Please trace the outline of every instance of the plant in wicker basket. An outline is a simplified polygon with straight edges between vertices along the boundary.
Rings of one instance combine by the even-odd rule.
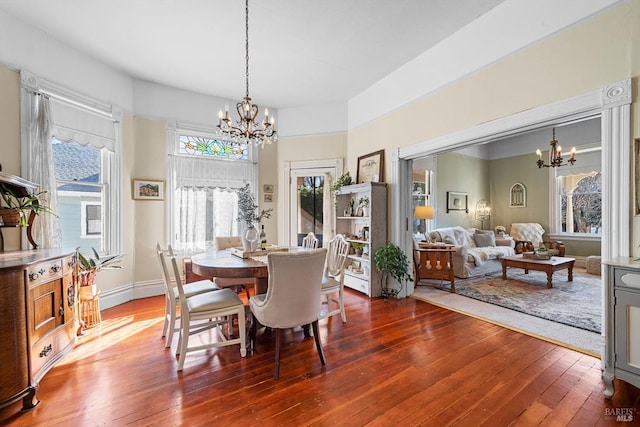
[[[3,185],[0,194],[5,205],[0,210],[0,214],[5,225],[15,225],[26,226],[29,215],[32,211],[37,215],[43,212],[57,216],[45,202],[47,191],[44,191],[27,196],[21,197],[15,194]]]

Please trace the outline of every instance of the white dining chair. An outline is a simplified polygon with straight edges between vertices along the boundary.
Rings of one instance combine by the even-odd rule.
[[[322,305],[326,307],[326,312],[322,310],[320,319],[328,318],[335,315],[340,314],[343,322],[346,322],[346,314],[344,304],[344,272],[347,263],[349,248],[349,244],[341,233],[332,238],[327,245],[327,254],[322,282],[321,294],[322,298]]]
[[[310,249],[314,249],[318,247],[319,243],[319,241],[313,232],[310,232],[303,238],[302,243],[302,247],[305,248]]]
[[[274,379],[279,379],[280,358],[282,335],[282,330],[311,324],[317,350],[322,365],[326,365],[318,330],[318,320],[320,308],[320,294],[324,264],[327,250],[323,248],[306,251],[282,252],[275,252],[267,254],[267,260],[269,275],[267,292],[250,298],[250,308],[255,320],[252,325],[251,340],[255,340],[257,322],[264,326],[271,328],[275,331],[275,356]]]
[[[177,371],[182,371],[187,353],[207,349],[239,344],[241,357],[246,357],[246,325],[245,308],[243,303],[236,293],[228,289],[222,289],[186,297],[177,261],[170,244],[168,250],[176,281],[181,309],[181,326],[179,330],[178,350],[179,356]],[[190,337],[216,328],[220,340],[213,340],[201,345],[189,347]],[[233,317],[237,318],[238,332],[238,337],[233,338],[232,321]],[[227,335],[223,329],[223,325],[228,325]]]
[[[177,288],[173,284],[167,265],[166,256],[167,251],[162,248],[158,242],[156,248],[161,266],[165,293],[165,311],[163,328],[162,333],[162,337],[166,337],[166,342],[165,347],[170,347],[173,339],[173,335],[178,329],[176,322],[181,318],[177,313],[179,305],[179,296]],[[214,291],[220,289],[212,280],[201,280],[200,281],[192,282],[184,285],[184,292],[187,297],[202,293]]]

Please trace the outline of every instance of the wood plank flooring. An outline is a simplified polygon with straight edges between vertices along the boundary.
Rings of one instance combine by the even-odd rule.
[[[300,329],[285,334],[279,381],[273,381],[273,335],[267,331],[259,332],[255,352],[241,359],[237,346],[188,354],[183,373],[176,372],[175,337],[172,349],[165,349],[162,330],[163,297],[155,297],[134,301],[103,311],[103,323],[80,338],[76,349],[42,380],[37,395],[41,402],[35,409],[21,414],[19,403],[0,411],[0,426],[75,426],[120,425],[295,426],[309,425],[372,426],[508,426],[640,426],[639,390],[617,381],[617,392],[612,401],[604,400],[599,359],[411,298],[386,302],[347,291],[347,324],[343,324],[338,316],[319,322],[328,365],[322,368],[312,339],[305,339]],[[610,414],[617,408],[635,407],[633,422],[617,422]]]

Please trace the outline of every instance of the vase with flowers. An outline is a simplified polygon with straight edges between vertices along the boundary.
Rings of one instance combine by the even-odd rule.
[[[238,196],[238,214],[237,219],[243,228],[241,231],[241,237],[244,251],[256,251],[258,243],[258,232],[255,225],[260,222],[263,218],[270,218],[273,209],[261,210],[258,215],[258,206],[256,202],[254,193],[252,191],[248,183],[236,191]]]
[[[506,231],[506,229],[504,226],[500,225],[499,225],[495,227],[495,233],[496,235],[501,237],[505,235]]]

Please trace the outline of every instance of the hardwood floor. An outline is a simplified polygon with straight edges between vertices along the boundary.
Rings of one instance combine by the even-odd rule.
[[[304,339],[302,329],[284,335],[280,380],[273,381],[273,335],[267,331],[259,332],[255,352],[242,359],[236,346],[188,354],[183,373],[176,372],[175,337],[172,349],[165,349],[162,334],[163,297],[156,297],[130,302],[103,312],[103,325],[88,331],[72,353],[46,375],[36,393],[41,402],[35,409],[21,414],[19,403],[0,411],[0,425],[13,426],[171,425],[262,426],[280,425],[403,426],[421,425],[498,426],[505,425],[640,426],[640,403],[638,390],[617,381],[617,392],[612,402],[603,398],[599,359],[410,298],[386,302],[347,291],[347,324],[342,324],[339,316],[319,322],[327,364],[322,368],[312,339]],[[635,407],[632,422],[617,422],[609,414],[616,409]]]

